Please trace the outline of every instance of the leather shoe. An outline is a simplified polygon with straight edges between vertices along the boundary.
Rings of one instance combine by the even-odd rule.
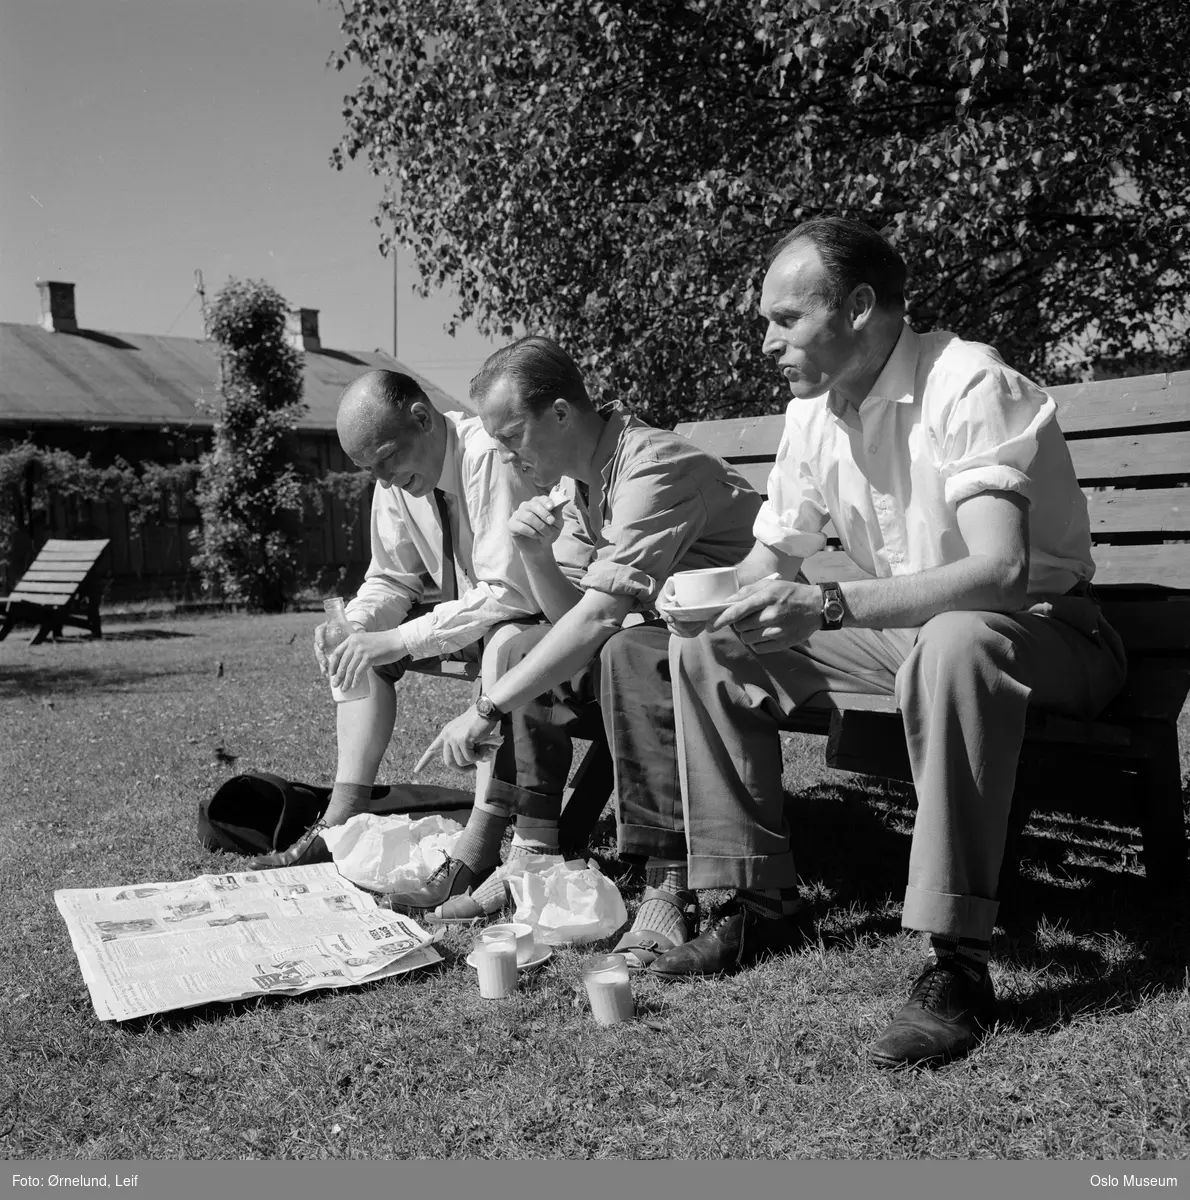
[[[702,976],[731,975],[769,955],[793,949],[803,938],[805,932],[796,917],[764,917],[737,898],[732,898],[712,913],[699,936],[660,955],[647,968],[647,975],[670,981]]]
[[[926,967],[913,984],[909,998],[869,1051],[872,1062],[881,1067],[937,1066],[966,1055],[980,1043],[996,1022],[996,1001],[994,988],[986,967],[978,983],[955,962],[945,958]]]
[[[377,900],[377,904],[381,907],[415,916],[424,916],[452,897],[466,892],[487,878],[495,868],[495,864],[479,872],[474,871],[465,863],[446,854],[443,862],[421,887],[407,891],[386,893]]]
[[[320,819],[309,827],[297,840],[284,850],[269,853],[248,859],[247,870],[264,870],[300,866],[332,861],[332,856],[321,835],[321,831],[329,827]]]

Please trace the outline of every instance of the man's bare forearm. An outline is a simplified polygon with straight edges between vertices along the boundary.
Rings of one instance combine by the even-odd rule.
[[[630,598],[597,593],[583,593],[583,601],[565,613],[547,634],[524,659],[499,679],[488,691],[489,697],[498,708],[506,712],[520,706],[579,673],[599,651],[605,642],[619,630],[625,617],[633,606]]]
[[[523,559],[536,600],[545,616],[555,625],[580,602],[585,593],[567,579],[551,553],[543,555],[524,555]]]
[[[845,624],[863,628],[899,628],[920,626],[941,613],[949,611],[983,611],[1006,612],[1018,611],[1024,604],[1027,585],[1027,564],[1023,571],[1010,561],[982,555],[973,555],[962,560],[909,575],[845,582],[839,584],[846,608]]]

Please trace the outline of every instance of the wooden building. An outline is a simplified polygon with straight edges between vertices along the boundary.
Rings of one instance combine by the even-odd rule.
[[[216,396],[217,362],[214,344],[194,338],[105,333],[81,327],[76,319],[73,283],[39,282],[42,310],[39,324],[0,323],[0,452],[27,439],[42,447],[63,449],[103,467],[120,458],[134,465],[148,460],[168,464],[195,460],[211,444],[213,420],[195,404]],[[191,532],[199,526],[198,510],[188,504],[135,531],[121,503],[76,504],[56,498],[47,519],[18,538],[8,561],[0,561],[0,586],[5,594],[47,537],[103,536],[110,538],[108,601],[160,598],[185,599],[200,595],[200,584],[192,565]],[[353,469],[338,444],[334,421],[339,394],[350,381],[369,369],[394,369],[416,377],[435,406],[445,413],[469,408],[383,351],[348,351],[323,347],[318,334],[318,310],[302,308],[293,314],[289,338],[305,355],[303,400],[308,408],[298,427],[299,459],[313,476]],[[307,519],[304,550],[307,575],[321,586],[355,586],[367,565],[367,497],[353,513],[337,500]]]

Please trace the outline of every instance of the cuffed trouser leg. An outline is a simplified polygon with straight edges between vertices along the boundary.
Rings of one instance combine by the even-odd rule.
[[[597,700],[599,692],[599,656],[579,673],[565,682],[507,714],[501,724],[502,744],[497,751],[487,792],[487,801],[508,806],[513,813],[557,822],[572,761],[572,736],[598,742],[604,738],[602,718]],[[525,658],[552,627],[544,625],[526,630],[501,645],[496,652],[498,677]]]
[[[645,624],[619,633],[606,643],[601,654],[601,702],[605,731],[614,765],[618,847],[621,854],[685,860],[687,854],[674,725],[668,630],[661,624]]]
[[[903,926],[948,937],[990,940],[998,909],[996,893],[1028,704],[1074,717],[1093,718],[1123,684],[1126,667],[1118,637],[1104,622],[1094,638],[1056,619],[1025,613],[952,612],[936,617],[924,626],[896,678],[896,694],[903,717],[918,803],[903,914]]]
[[[690,887],[768,888],[794,886],[797,880],[790,834],[785,818],[779,729],[800,705],[824,691],[890,695],[896,672],[912,641],[913,631],[842,630],[812,635],[803,646],[768,654],[753,654],[730,629],[692,639],[672,638],[670,646],[677,736],[676,740],[688,846]]]

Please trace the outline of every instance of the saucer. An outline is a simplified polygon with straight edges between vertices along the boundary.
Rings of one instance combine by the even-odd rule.
[[[524,963],[518,965],[518,970],[522,972],[536,968],[548,962],[553,957],[553,949],[547,946],[535,945],[533,957]],[[465,962],[474,969],[476,967],[474,950],[466,957]]]
[[[659,597],[656,603],[656,610],[663,616],[667,616],[679,621],[686,620],[695,622],[712,620],[726,610],[731,605],[727,602],[718,602],[694,606],[684,606],[674,601]]]

